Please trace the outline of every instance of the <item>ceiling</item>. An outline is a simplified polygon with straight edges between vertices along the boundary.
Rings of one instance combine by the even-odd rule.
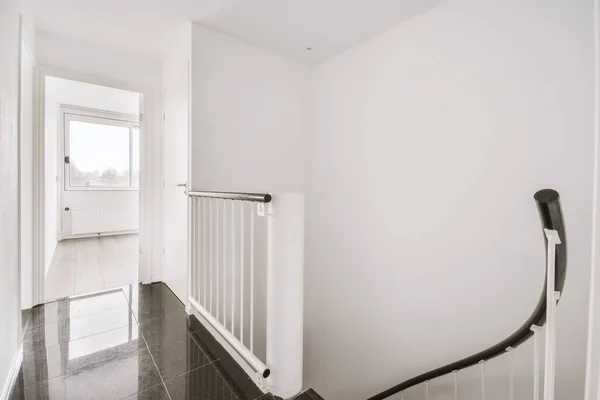
[[[436,6],[446,0],[125,0],[24,0],[26,11],[30,13],[38,30],[77,38],[93,44],[103,45],[160,59],[168,45],[171,33],[182,21],[196,21],[288,58],[308,64],[314,64],[370,38],[402,22],[412,18]]]

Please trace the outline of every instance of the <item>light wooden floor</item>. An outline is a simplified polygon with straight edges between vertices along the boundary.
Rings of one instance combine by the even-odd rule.
[[[46,276],[46,301],[52,301],[58,298],[119,287],[138,282],[138,235],[119,235],[94,238],[64,240],[58,243],[54,256]]]

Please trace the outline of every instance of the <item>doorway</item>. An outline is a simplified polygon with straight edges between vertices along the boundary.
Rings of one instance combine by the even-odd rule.
[[[51,76],[44,76],[43,136],[44,140],[44,216],[45,301],[51,301],[64,297],[89,293],[120,287],[139,282],[140,162],[140,139],[143,134],[140,119],[143,96],[139,93]]]

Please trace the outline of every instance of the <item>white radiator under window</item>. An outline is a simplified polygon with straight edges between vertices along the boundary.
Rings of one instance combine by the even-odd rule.
[[[113,233],[135,231],[139,230],[139,218],[137,206],[116,205],[114,206],[93,206],[75,207],[71,208],[67,211],[63,209],[63,219],[64,235],[79,235],[103,233]]]

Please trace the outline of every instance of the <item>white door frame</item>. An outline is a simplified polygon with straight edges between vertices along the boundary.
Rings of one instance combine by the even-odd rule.
[[[46,264],[50,261],[45,259],[45,145],[44,137],[45,109],[45,77],[54,77],[140,93],[140,114],[144,116],[140,121],[140,186],[139,190],[140,236],[140,249],[151,249],[155,245],[152,241],[152,224],[146,223],[151,217],[152,204],[148,204],[150,197],[151,180],[146,173],[151,158],[148,154],[150,150],[148,133],[146,122],[151,119],[146,114],[146,110],[152,109],[153,89],[108,78],[45,65],[41,65],[38,69],[36,86],[37,90],[34,96],[36,102],[34,132],[34,164],[34,187],[33,199],[35,208],[34,219],[34,300],[34,305],[45,303],[45,284]],[[153,281],[151,252],[140,252],[139,263],[139,280],[143,283],[148,283]]]
[[[22,219],[23,211],[21,207],[22,185],[21,167],[22,129],[21,121],[22,105],[22,78],[23,49],[27,52],[32,62],[34,76],[32,88],[33,92],[32,117],[32,143],[36,134],[35,129],[36,111],[34,106],[37,102],[35,97],[36,93],[36,81],[37,69],[35,55],[28,38],[24,29],[22,18],[20,29],[21,37],[20,44],[19,67],[18,127],[18,197],[19,201],[18,216],[18,223],[19,237],[18,241],[19,261],[19,313],[22,308],[22,281],[23,277],[22,272],[23,269],[21,256],[22,242],[21,243]],[[30,284],[30,294],[27,304],[35,304],[33,301],[35,297],[33,283],[34,277],[32,274]],[[34,163],[32,175],[35,175],[35,157],[32,158]],[[31,182],[33,188],[36,182]],[[36,244],[32,243],[32,250]],[[31,241],[35,242],[33,236]],[[29,212],[33,213],[33,208]],[[34,236],[36,232],[32,232]]]
[[[17,202],[18,206],[17,211],[17,218],[18,222],[17,227],[17,252],[18,282],[17,295],[18,299],[17,306],[17,320],[19,332],[18,337],[21,338],[22,334],[22,280],[23,276],[22,271],[22,260],[21,253],[22,243],[21,238],[22,222],[21,217],[22,213],[21,202],[21,133],[22,128],[21,119],[21,115],[22,109],[21,105],[22,99],[22,66],[23,56],[22,51],[24,43],[27,41],[24,29],[23,17],[20,13],[19,18],[19,42],[18,65],[18,77],[17,116],[17,178]],[[20,338],[17,344],[21,345]],[[31,297],[35,297],[34,292]],[[33,247],[36,247],[34,242]],[[33,86],[35,87],[35,81]],[[34,62],[35,65],[35,57]]]

